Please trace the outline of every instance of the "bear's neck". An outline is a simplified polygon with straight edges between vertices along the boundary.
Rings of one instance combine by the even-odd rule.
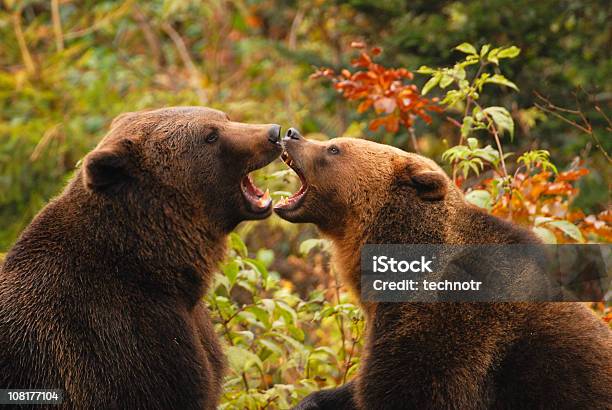
[[[147,198],[129,198],[125,201],[117,201],[89,192],[77,176],[69,185],[62,195],[45,207],[25,231],[6,258],[5,270],[11,269],[15,274],[44,275],[46,272],[32,272],[25,263],[22,267],[19,261],[36,258],[60,271],[65,279],[94,286],[124,287],[133,292],[153,292],[150,296],[178,299],[191,308],[200,300],[210,286],[212,275],[225,254],[225,234],[206,222],[206,218],[183,204],[173,203],[164,196],[164,200],[153,197]]]

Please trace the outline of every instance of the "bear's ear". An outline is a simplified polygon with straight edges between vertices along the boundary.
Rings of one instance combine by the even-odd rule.
[[[429,200],[442,200],[446,195],[448,187],[448,181],[447,176],[438,171],[426,171],[424,172],[418,173],[412,176],[411,179],[413,185],[416,189],[419,196],[424,199]]]
[[[85,158],[83,166],[84,183],[90,190],[98,192],[104,191],[118,186],[129,179],[132,171],[131,160],[127,148],[122,144],[117,143],[110,146],[94,150]]]
[[[415,171],[409,166],[400,177],[400,183],[411,186],[416,189],[418,196],[423,199],[432,201],[441,200],[445,198],[448,188],[448,179],[446,175],[439,171]]]

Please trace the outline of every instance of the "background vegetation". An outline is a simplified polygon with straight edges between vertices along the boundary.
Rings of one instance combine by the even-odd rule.
[[[526,225],[550,242],[610,241],[610,175],[612,76],[612,5],[606,0],[425,1],[373,0],[332,1],[230,0],[79,1],[69,0],[26,1],[4,0],[0,14],[0,253],[5,252],[32,218],[71,176],[79,159],[97,143],[115,115],[127,111],[170,105],[208,105],[231,113],[232,119],[295,126],[314,139],[347,136],[368,138],[427,155],[444,165],[473,202],[498,215]],[[230,365],[222,408],[286,408],[314,389],[343,383],[357,370],[364,323],[360,311],[329,268],[325,241],[318,240],[313,227],[289,225],[274,216],[263,223],[244,223],[231,239],[232,250],[207,300],[227,349]],[[270,187],[276,197],[297,181],[278,161],[259,174],[259,185]],[[600,304],[595,310],[609,321],[612,315]]]

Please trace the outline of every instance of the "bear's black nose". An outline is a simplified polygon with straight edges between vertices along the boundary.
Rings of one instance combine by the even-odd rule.
[[[296,129],[292,127],[288,129],[285,135],[285,138],[295,139],[299,139],[302,137],[299,131]]]
[[[272,125],[268,133],[268,140],[274,144],[280,144],[281,130],[281,126],[279,125],[273,124],[275,125]]]

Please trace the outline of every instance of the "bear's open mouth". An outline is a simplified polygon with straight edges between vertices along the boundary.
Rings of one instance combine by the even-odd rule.
[[[246,174],[242,179],[240,183],[241,191],[249,206],[251,211],[257,214],[265,212],[269,210],[272,203],[272,200],[270,196],[269,190],[263,191],[255,185],[250,175]]]
[[[279,202],[274,205],[274,209],[278,209],[291,210],[297,208],[300,204],[301,201],[308,190],[308,184],[306,179],[301,169],[297,166],[295,162],[291,156],[287,151],[283,151],[281,155],[281,159],[297,174],[300,179],[302,185],[299,190],[289,197],[282,197]]]

